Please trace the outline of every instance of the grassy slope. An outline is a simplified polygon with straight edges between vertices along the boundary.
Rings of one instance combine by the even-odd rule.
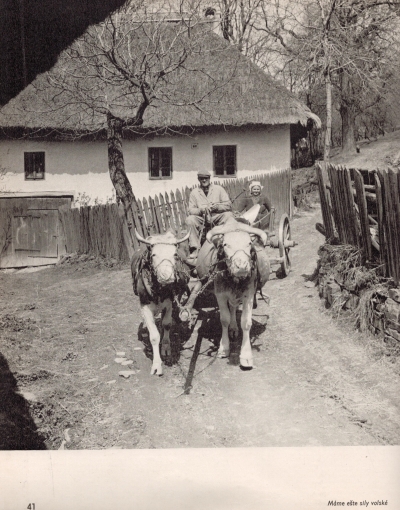
[[[331,164],[339,164],[351,167],[365,169],[374,169],[387,167],[390,162],[399,161],[400,159],[400,130],[398,130],[381,137],[376,140],[370,142],[364,141],[360,143],[360,153],[352,154],[336,153],[333,150],[333,156],[331,159]]]

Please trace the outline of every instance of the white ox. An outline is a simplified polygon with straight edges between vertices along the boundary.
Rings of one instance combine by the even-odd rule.
[[[162,311],[162,328],[163,332],[161,350],[161,356],[171,356],[170,337],[170,331],[172,320],[173,297],[183,293],[190,277],[183,267],[183,259],[185,255],[178,252],[178,245],[188,239],[190,232],[183,238],[178,240],[172,232],[161,235],[151,236],[145,239],[136,232],[136,236],[139,241],[147,245],[147,249],[135,253],[132,259],[131,267],[135,293],[139,296],[141,310],[144,321],[149,332],[153,353],[153,360],[150,374],[162,375],[162,362],[160,354],[160,334],[155,323],[155,316]]]
[[[259,259],[257,262],[257,251],[255,245],[255,235],[261,242],[264,247],[267,243],[267,234],[263,231],[235,221],[230,220],[224,225],[215,227],[207,233],[207,240],[214,243],[218,251],[217,257],[219,261],[217,267],[225,270],[218,273],[214,281],[214,291],[218,302],[222,331],[222,335],[218,353],[218,357],[228,357],[230,353],[229,338],[229,330],[236,338],[238,334],[238,327],[236,317],[237,307],[242,303],[241,329],[242,327],[243,337],[240,354],[240,364],[241,368],[250,370],[253,366],[253,359],[250,338],[250,330],[252,323],[252,313],[254,297],[257,289],[260,264],[264,264],[264,273],[269,274],[269,263],[262,248],[258,246]]]

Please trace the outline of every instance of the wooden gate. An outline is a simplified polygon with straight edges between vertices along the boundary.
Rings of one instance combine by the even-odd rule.
[[[18,257],[27,258],[58,258],[58,210],[38,210],[29,210],[27,214],[14,214],[12,220],[12,236],[13,250]]]
[[[0,240],[0,268],[47,265],[56,263],[61,254],[65,253],[65,241],[59,218],[59,209],[69,209],[73,197],[50,196],[40,197],[2,196],[0,202],[0,221],[1,225]]]

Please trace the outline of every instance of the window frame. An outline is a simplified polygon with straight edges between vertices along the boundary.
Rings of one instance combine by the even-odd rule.
[[[213,171],[214,177],[225,178],[237,178],[237,170],[238,172],[237,163],[237,144],[225,144],[223,145],[212,145],[213,151]],[[226,167],[226,148],[234,148],[235,152],[234,170],[234,174],[228,174]],[[219,149],[223,149],[223,174],[218,174],[216,167],[216,151]]]
[[[149,180],[171,180],[173,177],[173,146],[157,146],[155,147],[148,147],[148,164]],[[164,176],[161,174],[162,170],[162,166],[159,165],[161,160],[160,153],[164,150],[168,150],[170,159],[169,171],[170,175]],[[158,159],[159,163],[158,168],[158,176],[152,176],[152,158],[151,153],[158,150]]]
[[[45,180],[46,172],[46,151],[24,151],[24,177],[25,181],[30,181]],[[37,177],[39,176],[35,175],[39,172],[34,168],[32,170],[28,168],[29,164],[35,167],[35,165],[43,164],[42,176]],[[29,157],[32,157],[32,155],[41,155],[41,161],[37,161],[29,162]],[[28,171],[29,170],[33,173],[28,175]],[[35,157],[32,158],[35,159]]]

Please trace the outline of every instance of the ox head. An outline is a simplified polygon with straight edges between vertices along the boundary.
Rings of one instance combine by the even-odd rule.
[[[266,233],[259,229],[251,227],[242,223],[234,221],[229,221],[224,225],[215,227],[207,233],[207,240],[214,243],[218,248],[220,257],[226,261],[227,267],[232,277],[242,280],[250,276],[255,264],[256,254],[252,243],[257,236],[265,246],[267,241],[267,237]]]
[[[164,285],[170,284],[176,282],[176,263],[178,259],[177,248],[179,244],[189,239],[190,231],[182,239],[176,239],[175,235],[171,232],[164,234],[150,236],[145,239],[135,230],[135,234],[138,241],[147,245],[149,250],[149,257],[152,270],[156,277],[159,284]]]

